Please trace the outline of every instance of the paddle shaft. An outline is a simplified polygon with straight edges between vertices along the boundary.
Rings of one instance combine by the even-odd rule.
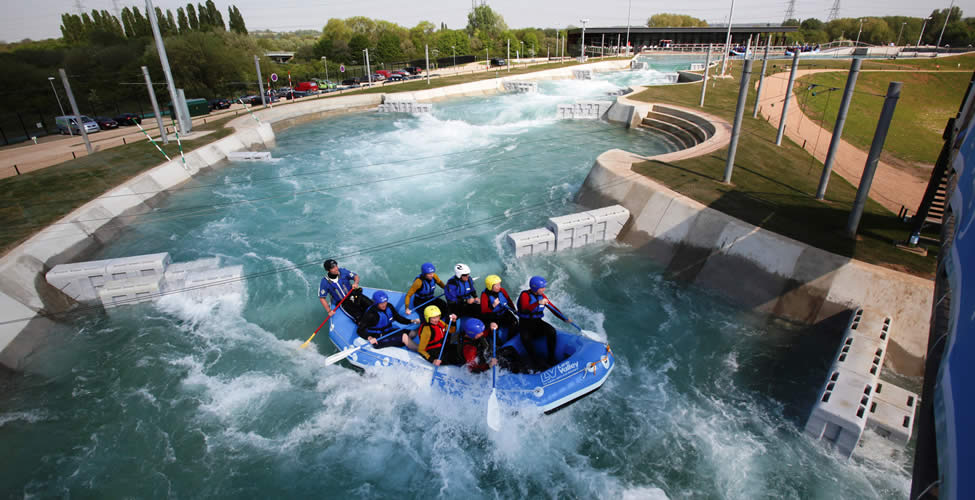
[[[318,332],[331,317],[338,311],[342,304],[351,294],[356,288],[349,289],[349,291],[329,313],[325,319],[320,325],[306,341],[301,345],[301,349],[305,348],[312,340],[316,336]]]
[[[437,359],[437,361],[440,361],[448,341],[451,326],[453,322],[453,319],[451,319],[448,324],[447,330],[443,333],[441,349]],[[431,382],[432,386],[436,378],[437,370],[439,367],[436,363],[434,366],[433,376]],[[431,324],[431,329],[433,328]]]
[[[330,360],[334,355],[333,355],[326,359],[326,366],[333,364],[346,358],[352,354],[371,344],[372,343],[367,343],[350,350],[346,351],[341,351],[335,354],[342,354],[343,355],[334,360]],[[377,343],[395,334],[400,334],[405,331],[409,331],[409,328],[401,328],[394,331],[384,335],[377,339]]]
[[[439,298],[443,297],[446,293],[444,292],[415,307],[413,309],[419,316],[422,307]]]
[[[561,320],[572,325],[578,330],[582,333],[582,329],[577,325],[566,317],[555,305],[551,303],[550,299],[543,294],[540,295],[548,301],[547,307]]]

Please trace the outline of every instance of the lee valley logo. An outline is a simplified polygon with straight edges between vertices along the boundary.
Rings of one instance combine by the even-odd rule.
[[[577,361],[575,362],[560,364],[542,373],[541,376],[543,383],[547,383],[552,380],[557,378],[559,376],[574,372],[578,370],[579,364]]]

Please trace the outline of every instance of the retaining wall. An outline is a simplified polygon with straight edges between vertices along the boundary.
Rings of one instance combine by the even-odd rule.
[[[578,194],[577,201],[585,206],[597,207],[618,202],[629,210],[632,216],[620,239],[636,247],[666,267],[671,276],[719,291],[744,307],[809,324],[815,324],[861,305],[888,314],[899,325],[886,359],[890,368],[901,374],[914,376],[922,374],[933,296],[933,282],[824,251],[744,222],[692,200],[632,171],[632,164],[651,159],[620,150],[610,150],[598,157]],[[686,150],[651,158],[671,162]]]

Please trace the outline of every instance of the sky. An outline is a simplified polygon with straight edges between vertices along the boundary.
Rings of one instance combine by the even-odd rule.
[[[410,28],[425,19],[439,26],[442,21],[451,29],[464,28],[471,5],[467,0],[456,0],[439,2],[390,0],[233,0],[233,4],[239,8],[249,29],[269,29],[275,31],[292,31],[302,29],[320,30],[329,18],[363,16],[391,21]],[[704,19],[713,24],[726,23],[730,5],[728,0],[700,0],[678,3],[687,7],[676,7],[660,1],[610,0],[492,0],[487,4],[501,14],[511,28],[579,26],[579,19],[589,18],[589,26],[608,26],[627,25],[628,11],[631,25],[644,25],[650,15],[663,12],[686,14]],[[41,39],[60,36],[60,14],[67,12],[78,12],[79,5],[86,10],[97,9],[112,10],[145,3],[128,0],[34,0],[28,3],[23,0],[0,0],[4,14],[0,20],[0,40],[11,42],[26,38]],[[920,2],[916,0],[889,0],[885,2],[859,2],[841,0],[840,17],[900,15],[926,17],[935,8],[948,8],[948,1]],[[785,0],[736,0],[733,22],[778,23],[782,21],[789,2]],[[834,0],[796,0],[796,17],[826,19]],[[165,9],[175,9],[186,4],[186,0],[156,0],[153,5]],[[975,0],[964,0],[955,2],[966,15],[975,16]],[[228,0],[214,0],[227,20]]]

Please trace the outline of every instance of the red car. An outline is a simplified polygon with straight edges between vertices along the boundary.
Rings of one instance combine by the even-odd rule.
[[[316,92],[320,89],[317,83],[312,81],[308,81],[306,82],[300,82],[294,89],[295,91],[306,92]]]
[[[392,75],[391,71],[385,70],[377,70],[376,69],[375,74],[379,74],[383,76],[383,77],[387,79],[391,77]]]

